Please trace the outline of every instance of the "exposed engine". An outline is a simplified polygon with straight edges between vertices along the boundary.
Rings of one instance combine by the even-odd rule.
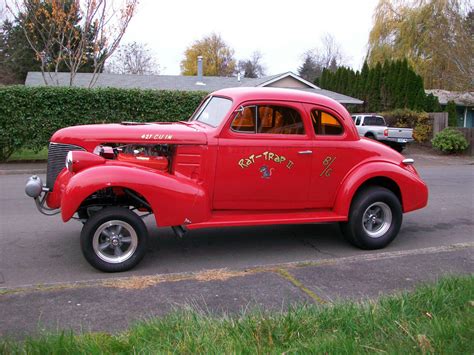
[[[135,164],[163,171],[169,170],[172,151],[172,147],[167,144],[152,144],[148,145],[138,144],[126,144],[124,145],[116,144],[99,145],[93,152],[107,159],[116,159],[123,162]]]

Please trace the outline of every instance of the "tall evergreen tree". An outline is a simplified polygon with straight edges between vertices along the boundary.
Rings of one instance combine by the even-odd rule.
[[[386,111],[398,108],[408,108],[421,111],[427,107],[432,107],[431,111],[436,111],[439,104],[437,100],[434,96],[428,100],[424,91],[423,82],[422,77],[416,74],[406,61],[385,61],[383,65],[379,63],[370,69],[365,62],[360,73],[346,67],[339,67],[334,73],[327,69],[323,70],[320,83],[320,87],[358,98],[364,101],[363,105],[356,108],[357,110],[368,111]]]
[[[445,109],[448,114],[448,126],[453,127],[457,127],[458,123],[456,105],[454,101],[448,101]]]

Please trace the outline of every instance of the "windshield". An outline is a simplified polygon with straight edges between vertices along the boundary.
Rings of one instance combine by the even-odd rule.
[[[220,97],[209,97],[192,119],[209,125],[213,127],[217,127],[222,121],[228,112],[232,105],[232,100]]]

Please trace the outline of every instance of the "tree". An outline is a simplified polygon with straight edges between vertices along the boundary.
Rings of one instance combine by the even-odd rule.
[[[265,76],[265,69],[262,63],[261,64],[262,58],[262,54],[258,51],[254,51],[249,59],[245,60],[239,60],[237,67],[237,71],[245,77],[250,78],[257,78]]]
[[[346,95],[356,97],[364,101],[364,104],[354,108],[354,111],[362,112],[367,111],[375,112],[378,111],[386,111],[401,108],[407,108],[419,111],[426,110],[433,112],[439,111],[439,103],[435,95],[427,96],[424,90],[422,77],[415,73],[406,60],[401,61],[386,61],[382,64],[378,63],[371,68],[365,62],[360,73],[345,66],[339,67],[334,73],[329,69],[324,69],[321,76],[320,83],[320,88],[336,91]]]
[[[28,71],[36,71],[40,70],[39,62],[36,60],[35,55],[24,35],[22,30],[9,20],[5,20],[0,28],[0,83],[5,85],[14,84],[23,84]]]
[[[182,75],[197,75],[197,56],[203,56],[203,76],[230,76],[234,74],[236,65],[234,57],[234,50],[228,46],[219,34],[213,33],[205,36],[200,40],[195,41],[194,43],[185,50],[184,58],[180,63]]]
[[[311,51],[307,51],[304,55],[304,60],[302,65],[298,69],[298,75],[308,81],[313,83],[317,79],[321,77],[323,69],[323,67],[314,59],[314,55]]]
[[[107,64],[106,71],[113,73],[124,74],[137,74],[142,75],[159,74],[159,67],[150,50],[148,49],[146,44],[136,42],[132,42],[125,45],[121,45],[118,49],[116,53]]]
[[[24,35],[38,62],[45,84],[58,83],[55,74],[66,69],[69,73],[69,85],[73,86],[76,73],[85,70],[93,73],[89,86],[93,86],[102,70],[106,60],[112,55],[119,45],[122,38],[135,11],[138,0],[124,0],[119,8],[105,0],[8,0],[7,8],[17,24],[22,30]]]
[[[474,71],[472,56],[474,51],[473,16],[472,4],[467,0],[380,0],[374,12],[374,25],[370,33],[369,40],[368,61],[371,66],[389,59],[401,59],[406,58],[415,71],[423,77],[426,88],[440,88],[450,90],[472,90]]]
[[[324,69],[329,69],[333,72],[336,72],[338,67],[342,65],[344,61],[344,56],[340,46],[331,34],[326,33],[321,37],[319,46],[307,51],[303,55],[303,63],[298,70],[299,75],[309,81],[314,82],[316,81],[321,82],[322,78],[321,77]]]
[[[438,100],[437,97],[431,93],[429,94],[428,94],[425,100],[425,106],[424,111],[429,112],[440,112],[441,110],[441,108]]]
[[[448,101],[446,106],[445,110],[448,114],[448,126],[453,127],[457,127],[458,123],[458,119],[457,114],[456,105],[454,101]]]

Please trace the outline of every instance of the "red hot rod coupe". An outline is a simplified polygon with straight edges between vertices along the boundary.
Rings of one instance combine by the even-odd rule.
[[[90,125],[64,128],[53,134],[49,147],[46,185],[35,175],[27,181],[26,193],[35,199],[38,209],[45,214],[61,213],[64,223],[74,217],[84,223],[80,238],[82,251],[88,262],[97,269],[109,272],[124,271],[133,267],[144,257],[148,235],[142,216],[153,214],[159,227],[170,226],[180,237],[188,230],[214,227],[331,222],[339,222],[344,236],[355,246],[365,249],[383,248],[397,236],[401,225],[403,213],[422,208],[427,204],[428,190],[415,169],[412,160],[377,142],[359,136],[350,115],[344,107],[330,98],[292,89],[260,88],[235,88],[216,91],[205,98],[189,120],[172,123],[133,123]]]

